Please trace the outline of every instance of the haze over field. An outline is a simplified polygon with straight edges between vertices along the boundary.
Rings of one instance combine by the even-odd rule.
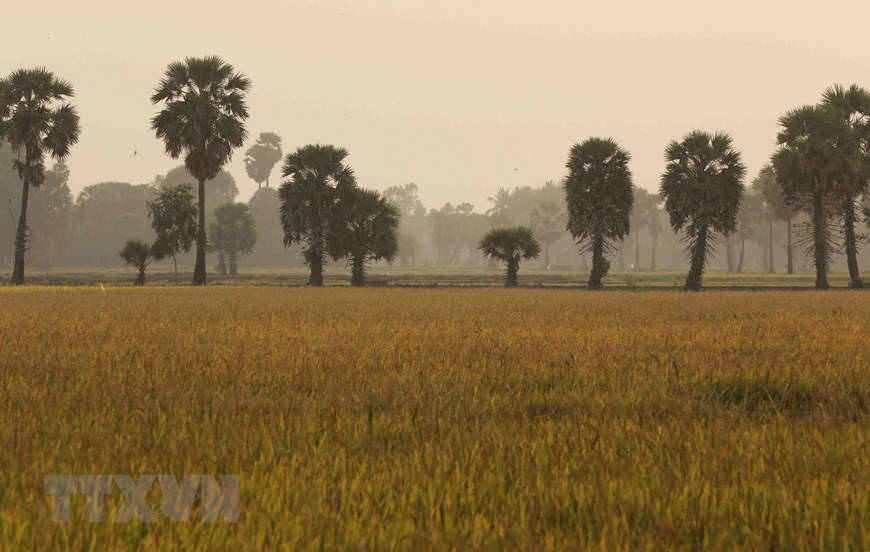
[[[631,151],[636,184],[656,191],[666,143],[694,128],[728,131],[743,154],[749,175],[755,175],[774,150],[778,116],[793,107],[817,101],[819,91],[833,83],[865,82],[870,66],[864,23],[870,18],[870,3],[854,1],[829,2],[822,11],[782,1],[711,3],[677,1],[608,3],[544,2],[533,13],[521,3],[399,0],[338,1],[150,2],[147,6],[82,0],[72,3],[51,1],[40,4],[39,17],[10,13],[17,20],[0,34],[0,75],[21,67],[42,65],[76,85],[75,100],[82,119],[82,137],[69,160],[72,193],[100,181],[150,182],[179,164],[165,155],[148,122],[156,110],[148,98],[169,62],[188,56],[218,54],[252,78],[250,136],[270,130],[282,135],[286,151],[311,142],[344,145],[362,186],[378,189],[414,181],[427,208],[466,201],[482,212],[497,188],[537,184],[562,177],[569,147],[591,135],[611,136]],[[246,199],[257,187],[244,173],[243,151],[237,151],[229,167]]]

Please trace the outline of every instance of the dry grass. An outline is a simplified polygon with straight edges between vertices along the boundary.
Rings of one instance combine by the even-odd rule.
[[[376,290],[227,287],[199,289],[0,288],[0,548],[319,548],[499,548],[504,549],[651,548],[867,550],[870,543],[870,293],[594,293],[548,290]],[[43,494],[43,475],[57,473],[238,473],[242,483],[240,523],[86,523],[83,499],[73,499],[71,523],[51,522],[51,499]],[[107,505],[110,512],[121,503],[119,492]]]

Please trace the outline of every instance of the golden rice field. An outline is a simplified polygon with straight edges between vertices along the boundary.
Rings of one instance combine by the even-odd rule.
[[[3,288],[0,297],[0,549],[456,549],[633,549],[870,550],[870,293],[848,292],[586,292],[577,290],[284,288],[234,286],[205,288]],[[52,522],[52,499],[43,492],[45,474],[238,474],[241,483],[239,523],[86,521],[84,496],[73,497],[69,523]],[[118,491],[106,500],[107,519],[123,502]]]

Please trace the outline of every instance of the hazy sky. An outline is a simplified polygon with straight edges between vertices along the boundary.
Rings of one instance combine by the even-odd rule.
[[[73,192],[99,181],[148,182],[180,163],[165,156],[148,123],[155,110],[148,99],[169,61],[216,53],[252,78],[250,135],[272,130],[283,137],[286,150],[316,142],[345,146],[361,186],[378,189],[414,181],[427,208],[468,201],[481,211],[498,186],[536,185],[562,177],[569,146],[590,136],[610,136],[631,151],[635,184],[656,190],[667,142],[695,128],[731,132],[753,176],[774,150],[777,117],[794,106],[817,101],[824,88],[836,82],[870,85],[870,44],[867,37],[870,1],[805,2],[769,0],[588,2],[584,1],[398,0],[250,0],[239,2],[49,0],[38,3],[40,18],[5,11],[12,19],[0,35],[0,72],[40,64],[74,83],[83,132],[69,159]],[[229,165],[245,200],[257,186],[244,173],[242,148]]]

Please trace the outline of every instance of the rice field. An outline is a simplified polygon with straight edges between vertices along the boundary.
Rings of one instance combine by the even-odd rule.
[[[0,549],[569,549],[664,549],[870,550],[870,293],[711,292],[690,294],[667,291],[605,293],[552,289],[318,289],[239,285],[202,288],[0,288]],[[85,496],[72,497],[69,522],[56,522],[43,483],[46,474],[195,474],[238,474],[240,485],[238,524],[171,521],[112,523],[124,499],[118,489],[105,500],[106,522],[87,522]],[[148,501],[160,502],[156,488]]]

